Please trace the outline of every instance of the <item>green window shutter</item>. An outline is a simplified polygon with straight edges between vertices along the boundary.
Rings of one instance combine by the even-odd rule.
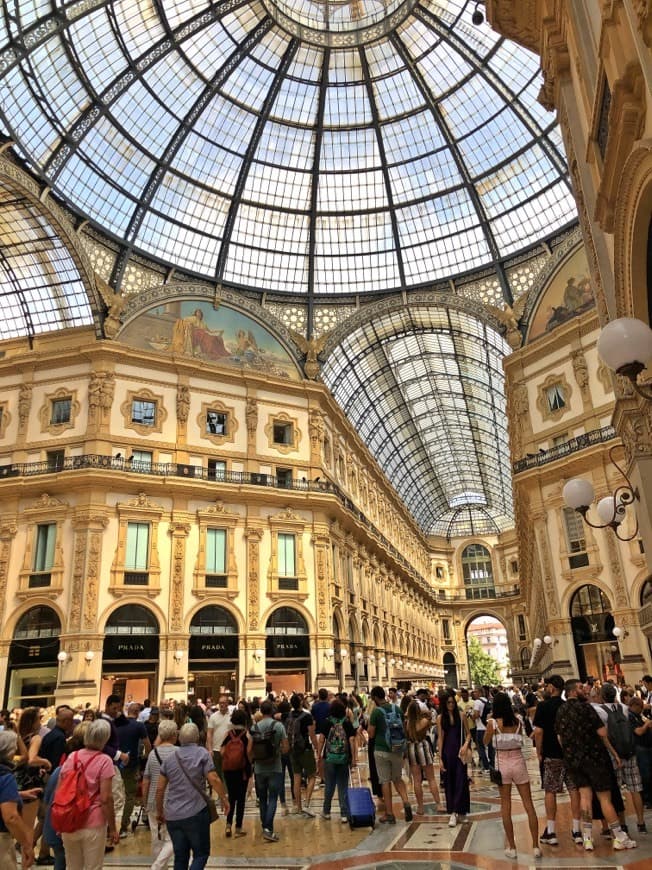
[[[56,538],[56,524],[42,524],[37,527],[37,532],[36,549],[34,561],[34,571],[47,571],[53,567]]]
[[[291,534],[278,533],[278,562],[279,576],[283,576],[292,577],[296,576],[295,557],[295,536]]]
[[[205,569],[207,574],[226,574],[226,530],[222,529],[207,529],[206,536],[206,567]]]
[[[125,570],[138,571],[147,570],[148,566],[149,542],[149,535],[150,527],[148,523],[128,523],[125,565]]]

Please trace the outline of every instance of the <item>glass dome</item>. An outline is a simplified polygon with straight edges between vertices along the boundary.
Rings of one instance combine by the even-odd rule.
[[[555,120],[536,101],[540,80],[538,58],[470,20],[475,4],[462,0],[352,0],[345,2],[162,0],[156,4],[114,0],[81,0],[60,5],[26,0],[0,10],[0,129],[29,167],[73,210],[111,236],[121,247],[110,281],[118,290],[130,257],[138,252],[185,273],[237,288],[323,299],[424,287],[481,268],[494,268],[511,302],[503,271],[504,260],[531,248],[577,220]]]

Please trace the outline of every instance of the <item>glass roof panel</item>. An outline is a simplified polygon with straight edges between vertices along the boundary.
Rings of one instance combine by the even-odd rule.
[[[86,0],[59,8],[47,3],[20,2],[0,7],[0,51],[7,49],[11,35],[24,50],[0,72],[2,133],[16,142],[16,149],[69,206],[125,244],[127,256],[140,250],[195,275],[258,290],[328,296],[410,289],[486,266],[500,272],[504,258],[530,249],[577,220],[558,130],[536,100],[541,78],[536,57],[483,26],[472,25],[473,0],[332,0],[252,0],[236,6],[199,0],[164,0],[156,4]],[[289,253],[293,235],[278,232],[277,208],[297,217],[308,237],[293,254],[310,262],[293,262],[287,288],[257,261],[277,262],[279,248],[265,249],[264,239]],[[37,38],[25,32],[38,19]],[[270,220],[275,230],[252,224]]]

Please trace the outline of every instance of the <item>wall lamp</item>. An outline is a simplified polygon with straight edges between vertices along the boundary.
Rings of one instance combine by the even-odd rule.
[[[178,664],[182,659],[184,654],[183,650],[177,649],[176,649],[173,654],[174,659]]]
[[[396,661],[394,658],[390,658],[389,664],[393,667],[396,663]]]
[[[580,478],[573,478],[566,483],[562,492],[562,496],[566,505],[579,513],[587,524],[592,528],[600,529],[610,527],[621,541],[631,541],[638,533],[638,520],[635,513],[635,531],[629,536],[625,536],[619,533],[620,526],[626,515],[626,507],[639,499],[639,492],[632,485],[624,470],[620,467],[613,457],[613,453],[619,446],[614,446],[609,451],[609,459],[627,483],[619,485],[612,494],[600,499],[596,506],[596,512],[602,523],[594,523],[588,518],[587,514],[595,496],[592,484],[587,480]]]
[[[333,659],[334,655],[334,649],[332,648],[328,648],[324,650],[324,657],[328,660],[329,660]]]
[[[559,643],[558,639],[554,638],[553,637],[549,635],[545,635],[543,638],[543,643],[549,646],[558,644]]]
[[[471,18],[473,25],[478,26],[484,23],[484,15],[479,7],[481,3],[477,2]]]
[[[340,650],[340,654],[341,658],[345,658],[348,654],[348,650],[346,648],[342,647]]]
[[[57,657],[58,662],[62,665],[66,663],[71,660],[70,654],[62,650],[58,652]]]
[[[383,655],[380,659],[380,662],[383,666],[386,662],[386,659]]]
[[[627,378],[636,392],[647,400],[652,400],[652,387],[638,384],[638,375],[645,369],[647,364],[652,358],[652,330],[649,325],[635,318],[624,317],[609,322],[602,331],[597,343],[597,351],[605,364],[619,375]]]
[[[262,659],[264,652],[262,649],[255,649],[252,654],[253,658],[256,662],[260,662]]]
[[[87,650],[84,656],[86,663],[89,664],[94,660],[95,655],[94,651],[90,650]]]
[[[360,651],[359,650],[356,654],[356,659],[359,661],[363,659],[363,653]]]
[[[627,630],[617,626],[613,626],[612,633],[615,638],[619,639],[623,639],[629,636],[629,632]]]

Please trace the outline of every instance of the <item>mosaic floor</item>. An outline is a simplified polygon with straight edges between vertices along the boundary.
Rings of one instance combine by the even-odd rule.
[[[248,836],[238,839],[225,839],[223,820],[212,826],[212,856],[207,866],[211,868],[264,868],[268,870],[350,870],[466,870],[472,868],[503,870],[510,868],[564,868],[583,867],[595,870],[624,866],[632,870],[650,870],[652,866],[652,834],[636,835],[636,820],[627,801],[630,833],[637,841],[639,848],[626,852],[614,852],[609,842],[600,837],[598,822],[595,827],[595,852],[587,853],[570,840],[569,806],[565,796],[560,802],[557,825],[560,844],[555,847],[542,845],[543,859],[534,861],[525,814],[514,789],[513,808],[518,859],[506,859],[497,790],[486,778],[476,776],[472,785],[472,811],[466,822],[454,828],[448,828],[448,816],[434,814],[436,806],[426,804],[426,815],[407,824],[399,819],[395,826],[377,825],[375,829],[350,830],[348,825],[341,824],[335,803],[330,821],[277,814],[275,829],[280,838],[278,843],[263,842],[254,799],[248,803],[244,826]],[[138,869],[149,867],[149,831],[141,825],[105,859],[105,867]],[[530,758],[534,797],[541,830],[544,826],[543,792],[539,788],[535,759]],[[322,792],[316,789],[311,804],[312,810],[320,812]],[[646,811],[646,822],[652,833],[652,811]],[[363,781],[366,771],[361,765]]]

